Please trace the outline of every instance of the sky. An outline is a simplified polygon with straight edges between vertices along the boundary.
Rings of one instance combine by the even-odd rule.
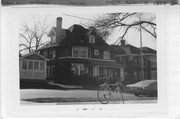
[[[84,24],[88,23],[96,18],[97,18],[97,14],[58,14],[57,15],[53,15],[35,16],[22,16],[20,24],[20,29],[21,27],[21,25],[24,23],[28,24],[29,26],[33,26],[33,17],[34,17],[35,21],[36,20],[40,19],[41,23],[46,17],[46,23],[51,26],[54,27],[56,26],[56,18],[58,17],[62,17],[63,21],[62,22],[62,27],[65,29],[67,29],[74,24]],[[140,47],[140,32],[136,29],[130,29],[125,37],[126,41],[126,43],[127,43],[137,47]],[[153,49],[156,49],[156,39],[152,37],[152,36],[147,33],[142,31],[142,45],[145,46],[149,47]],[[116,31],[108,37],[107,42],[108,44],[112,44],[116,41],[118,37],[121,32],[118,30]],[[49,40],[49,38],[45,36],[44,39],[45,40]],[[100,14],[98,14],[98,15],[102,15]],[[49,29],[51,28],[50,26]]]

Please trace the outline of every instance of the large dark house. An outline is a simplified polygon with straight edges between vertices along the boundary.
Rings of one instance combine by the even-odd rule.
[[[144,76],[144,79],[157,79],[157,66],[156,51],[150,48],[146,47],[142,47],[142,56],[143,60],[143,64],[142,66],[141,57],[141,53],[140,51],[141,49],[133,46],[129,44],[125,44],[125,40],[121,40],[121,44],[120,46],[112,45],[111,46],[115,51],[116,49],[116,61],[119,63],[124,65],[125,66],[124,71],[125,80],[127,83],[131,83],[136,82],[142,80],[142,72],[141,67],[143,66]]]
[[[92,82],[100,76],[106,75],[112,78],[113,80],[116,76],[117,77],[121,78],[123,81],[124,77],[124,68],[120,63],[116,63],[115,58],[115,53],[111,46],[106,43],[103,39],[103,38],[98,35],[95,28],[91,27],[87,29],[80,25],[73,25],[69,28],[67,29],[63,29],[62,26],[62,18],[58,16],[57,21],[57,25],[56,27],[52,27],[48,35],[51,39],[51,42],[40,48],[37,52],[41,55],[49,59],[47,63],[47,77],[49,80],[53,80],[57,82],[71,83],[75,83],[83,81],[87,81]]]

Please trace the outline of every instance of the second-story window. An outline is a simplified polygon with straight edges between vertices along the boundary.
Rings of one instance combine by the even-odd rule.
[[[94,55],[99,55],[99,50],[97,49],[94,50]]]
[[[93,35],[89,35],[89,43],[95,43],[95,36]]]
[[[56,51],[54,50],[50,50],[49,54],[50,52],[50,57],[55,58],[56,56]]]
[[[73,47],[73,57],[78,57],[78,47]]]
[[[73,57],[88,57],[88,48],[84,47],[73,47]]]
[[[43,56],[47,58],[48,56],[48,51],[46,50],[43,51]]]
[[[51,43],[55,43],[56,41],[56,35],[53,35],[51,38]]]
[[[104,51],[104,53],[103,58],[107,60],[110,60],[110,52],[108,51]]]
[[[151,67],[156,67],[156,65],[157,65],[155,60],[152,60],[151,63]]]

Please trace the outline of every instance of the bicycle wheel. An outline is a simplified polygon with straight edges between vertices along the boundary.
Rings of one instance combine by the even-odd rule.
[[[122,101],[123,105],[124,103],[124,99],[121,89],[117,87],[113,93],[112,94],[112,100],[115,101]]]
[[[97,96],[100,103],[105,104],[109,103],[110,97],[110,93],[108,87],[102,86],[104,87],[100,86],[97,93]]]

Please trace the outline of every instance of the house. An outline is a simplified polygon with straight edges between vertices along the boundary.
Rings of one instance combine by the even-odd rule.
[[[23,80],[46,80],[46,66],[48,59],[36,53],[31,53],[20,57],[19,60],[20,58],[19,62],[20,74],[20,79]]]
[[[75,24],[70,27],[67,29],[63,29],[62,26],[62,18],[58,16],[57,20],[56,27],[52,27],[48,35],[51,39],[51,42],[44,46],[40,48],[37,52],[50,60],[47,63],[47,78],[50,80],[54,80],[57,82],[64,82],[68,83],[73,82],[77,82],[78,78],[76,77],[81,77],[81,80],[89,80],[90,83],[94,78],[105,75],[109,76],[112,79],[116,77],[120,77],[123,81],[124,77],[124,69],[123,65],[120,64],[115,62],[113,51],[111,48],[111,46],[106,43],[103,39],[103,38],[99,36],[94,27],[91,27],[87,29],[80,25]]]
[[[124,71],[125,76],[125,80],[130,83],[136,82],[140,80],[142,80],[141,59],[141,55],[140,50],[142,49],[133,46],[129,44],[125,44],[125,40],[121,40],[121,44],[120,46],[112,45],[113,49],[116,50],[116,61],[121,64],[122,64],[125,66]],[[150,48],[146,47],[142,47],[143,66],[144,74],[144,79],[157,79],[157,62],[156,51]]]

